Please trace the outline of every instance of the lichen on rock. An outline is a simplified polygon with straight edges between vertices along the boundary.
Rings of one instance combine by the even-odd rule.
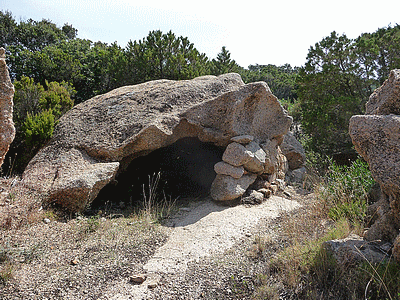
[[[13,121],[13,104],[14,88],[11,81],[5,59],[5,52],[4,48],[0,48],[0,168],[3,163],[4,159],[15,136],[15,129]]]
[[[366,105],[366,115],[360,115],[354,116],[350,119],[349,132],[357,152],[368,162],[373,178],[379,183],[381,190],[381,199],[373,207],[376,211],[371,213],[378,217],[365,234],[366,240],[383,240],[393,243],[398,235],[400,227],[400,111],[400,70],[392,70],[388,79],[384,82],[382,86],[374,91]],[[394,257],[400,257],[400,254],[396,253],[400,248],[396,246],[393,251]]]
[[[189,80],[176,81],[170,80],[158,80],[132,86],[122,87],[105,94],[94,97],[76,106],[61,117],[50,142],[30,162],[23,175],[24,184],[41,190],[46,202],[55,202],[73,211],[82,211],[97,195],[102,188],[114,179],[117,174],[126,168],[133,159],[146,155],[153,151],[170,145],[184,138],[197,138],[202,142],[225,148],[231,143],[230,138],[238,136],[249,135],[259,144],[271,139],[281,141],[292,123],[292,119],[283,108],[264,82],[244,84],[240,76],[233,73],[219,76],[205,76]],[[82,176],[82,168],[93,170],[88,176]]]

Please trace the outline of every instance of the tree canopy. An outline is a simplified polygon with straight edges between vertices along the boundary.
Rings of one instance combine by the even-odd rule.
[[[375,33],[366,33],[355,39],[350,39],[344,34],[340,35],[333,32],[309,49],[305,66],[300,68],[297,82],[299,86],[298,91],[302,121],[302,129],[311,136],[310,144],[314,150],[330,155],[338,153],[348,153],[353,151],[350,137],[348,133],[348,126],[349,120],[352,115],[364,113],[365,105],[374,89],[380,86],[387,77],[391,69],[400,68],[400,25],[378,29]]]
[[[274,95],[278,97],[301,124],[302,131],[308,136],[310,148],[324,154],[346,153],[352,151],[352,145],[347,131],[349,119],[352,115],[363,113],[365,104],[373,90],[382,84],[392,69],[400,67],[400,25],[381,28],[372,33],[364,33],[354,40],[334,32],[310,48],[304,66],[300,67],[293,67],[287,64],[281,66],[256,64],[243,68],[236,63],[228,49],[224,46],[215,58],[211,59],[197,50],[187,37],[177,36],[171,31],[164,33],[159,30],[150,31],[148,35],[141,40],[129,41],[125,48],[115,43],[109,44],[99,41],[95,42],[78,38],[78,30],[69,24],[59,26],[48,20],[35,21],[31,19],[17,22],[10,11],[0,11],[0,47],[5,47],[10,75],[16,86],[16,108],[14,112],[18,128],[26,133],[29,126],[29,132],[41,134],[46,138],[59,117],[72,105],[63,103],[59,95],[64,94],[64,88],[73,103],[77,104],[92,97],[122,86],[142,83],[150,80],[161,79],[183,80],[205,75],[218,75],[230,72],[238,72],[246,83],[265,80]],[[61,102],[54,107],[46,106],[43,101],[48,93],[50,98]],[[45,126],[49,131],[44,132],[40,126]]]

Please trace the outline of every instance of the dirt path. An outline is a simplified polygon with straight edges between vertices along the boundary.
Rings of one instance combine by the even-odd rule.
[[[260,205],[250,206],[239,205],[234,207],[223,207],[208,199],[194,203],[189,207],[180,208],[180,212],[172,218],[168,225],[171,226],[169,237],[167,242],[157,250],[143,267],[149,277],[142,285],[133,285],[122,281],[119,286],[113,286],[106,293],[107,299],[154,299],[152,285],[158,283],[162,277],[183,276],[188,270],[188,263],[197,263],[208,257],[222,254],[234,246],[241,238],[250,237],[261,221],[277,218],[281,212],[288,212],[301,206],[298,202],[274,196]],[[119,292],[115,293],[116,288]]]
[[[291,199],[274,196],[259,205],[247,206],[243,205],[223,206],[212,201],[208,198],[180,204],[178,212],[165,224],[153,223],[144,218],[121,211],[96,212],[96,216],[85,216],[64,220],[57,219],[54,215],[39,209],[36,221],[25,225],[18,229],[0,231],[0,299],[12,300],[23,299],[41,300],[46,299],[124,300],[157,299],[250,299],[257,287],[257,277],[265,272],[267,256],[259,256],[257,246],[263,246],[269,254],[278,251],[284,246],[279,232],[282,225],[281,216],[291,211],[297,212],[304,200],[302,196],[289,186],[288,190],[292,195]],[[0,207],[8,213],[19,207],[23,207],[23,203],[15,202],[5,203]],[[144,273],[147,277],[143,283],[135,284],[130,281],[130,276]],[[270,241],[268,245],[256,242],[265,237]],[[43,222],[46,217],[51,219],[47,222]]]

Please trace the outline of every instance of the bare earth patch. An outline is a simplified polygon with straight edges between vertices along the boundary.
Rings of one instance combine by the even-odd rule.
[[[260,205],[248,206],[241,205],[231,206],[221,206],[207,198],[186,203],[185,207],[180,207],[174,216],[162,224],[154,223],[145,218],[131,217],[112,218],[112,216],[80,217],[64,221],[56,221],[54,216],[43,215],[37,223],[0,231],[0,299],[251,299],[259,282],[259,274],[264,273],[267,267],[266,262],[273,253],[286,245],[280,233],[280,215],[300,209],[304,197],[291,188],[291,197],[272,197]],[[131,282],[130,275],[145,274],[145,281],[140,284]],[[47,224],[42,221],[46,216],[51,221]]]

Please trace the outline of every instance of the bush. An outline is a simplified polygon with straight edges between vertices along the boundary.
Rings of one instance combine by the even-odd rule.
[[[25,139],[26,145],[30,148],[38,148],[51,138],[53,134],[55,125],[55,117],[51,109],[43,111],[36,115],[32,115],[28,113],[25,121],[23,125],[23,131],[25,134]]]
[[[66,112],[73,107],[74,102],[71,98],[76,92],[69,83],[63,82],[45,82],[45,87],[39,83],[35,83],[33,79],[23,76],[20,81],[14,81],[15,90],[14,101],[14,113],[13,117],[16,129],[16,136],[9,152],[9,157],[15,156],[18,151],[17,161],[13,163],[17,172],[22,172],[26,165],[37,152],[52,136],[58,119]]]
[[[328,216],[336,221],[342,218],[346,218],[354,225],[360,225],[364,223],[366,217],[368,194],[375,183],[374,179],[373,179],[366,163],[360,159],[358,159],[349,166],[338,166],[335,162],[331,161],[328,171],[324,182],[319,190],[319,195],[326,204],[329,211]]]
[[[56,82],[52,82],[48,83],[46,80],[46,85],[47,89],[42,95],[42,96],[39,100],[40,108],[43,110],[52,110],[52,114],[56,117],[56,119],[60,118],[63,114],[73,107],[74,103],[71,97],[76,91],[67,83],[63,82],[60,83]]]

